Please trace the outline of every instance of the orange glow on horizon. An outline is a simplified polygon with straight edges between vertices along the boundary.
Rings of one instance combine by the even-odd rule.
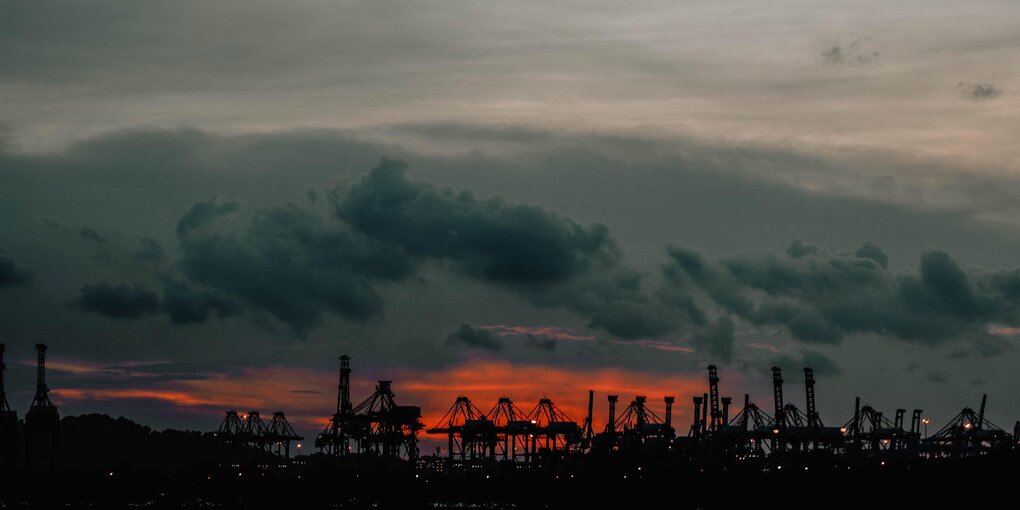
[[[189,407],[198,406],[210,406],[223,405],[222,402],[200,398],[185,392],[160,390],[130,389],[78,389],[66,388],[50,390],[57,398],[69,400],[94,400],[98,401],[130,399],[144,399],[165,401],[176,405]]]
[[[582,423],[586,417],[588,390],[595,390],[594,425],[597,431],[604,427],[607,416],[606,394],[619,394],[618,416],[636,395],[648,396],[648,408],[661,417],[664,413],[663,396],[669,395],[678,397],[673,413],[674,427],[681,430],[689,420],[691,395],[699,395],[708,389],[702,373],[674,374],[650,373],[624,369],[608,368],[594,369],[511,363],[503,361],[467,360],[461,364],[437,370],[397,368],[385,375],[392,380],[397,404],[420,406],[426,428],[434,427],[459,395],[467,395],[482,413],[488,413],[500,397],[509,396],[523,413],[529,413],[541,398],[548,397],[573,420]],[[282,410],[294,426],[304,429],[305,433],[316,433],[326,426],[336,404],[337,376],[335,372],[295,368],[269,367],[245,370],[238,374],[211,374],[205,379],[157,382],[146,381],[146,388],[66,388],[53,390],[54,397],[63,401],[102,401],[148,399],[167,403],[182,411],[209,416],[209,431],[217,426],[224,410],[233,409],[241,412],[256,409],[269,417],[272,412]],[[358,377],[356,369],[352,381],[352,398],[356,406],[373,392],[376,381]]]
[[[635,395],[645,395],[649,398],[648,407],[662,418],[664,414],[663,396],[669,395],[681,397],[703,393],[706,379],[700,374],[659,374],[620,369],[590,369],[536,365],[516,365],[501,361],[475,361],[439,371],[406,370],[393,386],[399,403],[422,406],[423,421],[427,427],[435,427],[458,395],[466,395],[482,413],[488,413],[501,396],[510,397],[523,412],[529,413],[541,398],[548,397],[573,420],[582,423],[587,415],[587,390],[595,390],[594,421],[597,430],[603,427],[608,414],[606,394],[619,394],[618,416]],[[686,399],[679,398],[679,405],[674,406],[674,421],[687,414]]]

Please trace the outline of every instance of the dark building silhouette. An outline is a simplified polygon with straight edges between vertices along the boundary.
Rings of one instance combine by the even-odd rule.
[[[4,362],[5,344],[0,344],[0,470],[10,470],[15,468],[18,452],[18,424],[17,413],[10,408],[6,395],[4,382],[6,366]]]
[[[29,470],[46,470],[54,467],[57,450],[59,417],[56,406],[51,402],[48,396],[48,388],[45,381],[45,354],[47,348],[45,344],[37,344],[37,388],[33,401],[25,419],[26,447],[26,462]]]

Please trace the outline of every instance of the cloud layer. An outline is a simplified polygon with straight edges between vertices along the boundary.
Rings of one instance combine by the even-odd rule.
[[[915,271],[891,271],[888,253],[869,241],[851,253],[837,253],[797,239],[780,255],[769,252],[744,252],[711,259],[689,249],[669,246],[660,284],[628,266],[607,226],[581,224],[542,207],[511,202],[497,196],[486,197],[410,178],[405,163],[384,159],[360,178],[310,195],[309,203],[249,208],[239,199],[224,195],[195,203],[177,220],[178,258],[163,269],[162,295],[143,286],[100,282],[84,286],[75,306],[112,318],[135,318],[164,311],[176,323],[200,323],[212,316],[231,317],[245,308],[268,315],[302,337],[318,326],[328,312],[358,323],[380,318],[386,310],[386,288],[443,273],[520,296],[539,308],[563,309],[588,318],[588,326],[622,339],[655,339],[678,333],[703,354],[724,362],[733,360],[738,319],[752,326],[782,325],[794,339],[807,343],[838,344],[848,335],[866,333],[934,345],[958,338],[980,343],[978,352],[1001,352],[1005,344],[987,333],[989,325],[1020,326],[1020,278],[1016,270],[992,272],[962,266],[944,250],[922,252]],[[465,325],[449,337],[451,342],[497,350],[502,343],[491,332]],[[82,229],[82,237],[106,247],[106,239],[98,232]]]
[[[975,83],[959,82],[958,87],[962,98],[977,102],[989,101],[996,99],[1002,95],[1003,91],[991,84],[987,83]]]
[[[112,318],[137,318],[147,314],[152,314],[158,312],[159,302],[159,296],[154,292],[146,288],[136,285],[131,286],[123,284],[113,285],[106,282],[100,282],[95,284],[82,286],[81,295],[74,303],[78,308]]]
[[[238,301],[265,312],[302,335],[320,323],[325,312],[333,312],[353,321],[366,321],[382,315],[385,305],[380,286],[422,278],[427,271],[440,270],[519,294],[540,307],[554,307],[591,315],[591,324],[620,337],[655,336],[671,328],[669,322],[648,312],[657,305],[641,290],[641,275],[625,266],[615,240],[604,225],[585,226],[540,207],[509,202],[498,196],[479,198],[473,194],[410,179],[404,163],[385,159],[353,184],[327,191],[328,209],[292,204],[261,209],[246,209],[238,199],[219,197],[195,203],[176,223],[180,256],[173,269],[204,290],[194,290],[181,282],[165,284],[164,308],[176,322],[204,321],[213,310],[226,317],[234,312]],[[124,312],[118,310],[144,293],[138,288],[90,286],[87,309],[113,317],[137,316],[157,310],[152,300],[145,300],[145,307]],[[94,304],[96,293],[108,298],[117,295],[116,306]]]
[[[0,254],[0,288],[11,286],[22,285],[28,283],[31,279],[31,273],[18,265],[12,258]]]
[[[1020,270],[986,271],[962,266],[946,252],[938,250],[922,252],[915,271],[899,273],[888,270],[888,258],[880,248],[869,242],[852,254],[832,253],[818,249],[806,249],[802,242],[796,241],[787,249],[787,258],[768,253],[741,253],[710,261],[693,251],[674,247],[669,250],[670,261],[663,270],[670,284],[676,287],[701,289],[719,307],[754,325],[781,325],[787,327],[794,338],[807,343],[834,344],[855,333],[871,333],[924,344],[936,344],[959,338],[977,339],[986,338],[989,324],[1016,325],[1020,320]]]

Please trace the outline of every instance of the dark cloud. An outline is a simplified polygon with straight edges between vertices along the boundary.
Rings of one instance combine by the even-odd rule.
[[[82,286],[80,296],[72,303],[77,308],[112,318],[138,318],[146,315],[165,312],[174,323],[180,324],[205,322],[214,312],[218,317],[224,318],[233,316],[240,312],[241,308],[237,302],[219,292],[200,290],[184,282],[169,279],[164,283],[162,300],[157,292],[141,285],[114,285],[104,282]]]
[[[805,243],[799,239],[789,245],[786,250],[786,254],[792,258],[798,258],[809,255],[814,255],[819,253],[820,248],[817,246]]]
[[[720,267],[704,258],[701,254],[689,249],[671,246],[666,249],[669,261],[663,268],[663,274],[668,285],[675,289],[681,289],[684,295],[696,288],[700,288],[707,292],[712,300],[724,308],[732,311],[743,317],[751,313],[753,306],[752,301],[743,295],[739,284],[734,280],[726,275]]]
[[[95,258],[102,263],[116,265],[123,268],[142,265],[150,267],[159,266],[164,260],[165,255],[162,245],[156,239],[146,236],[127,235],[119,232],[102,232],[90,227],[83,227],[78,230],[79,237],[92,245],[96,249]],[[70,228],[52,220],[47,220],[50,226],[58,230],[66,230]]]
[[[603,329],[613,335],[628,339],[653,338],[672,330],[676,327],[676,322],[657,303],[639,302],[621,300],[610,302],[600,307],[590,321],[589,327]]]
[[[1011,341],[1004,337],[987,334],[985,335],[976,335],[966,339],[962,346],[955,348],[949,355],[949,359],[960,359],[971,358],[976,356],[986,358],[999,356],[1016,348]]]
[[[975,83],[959,82],[957,85],[960,95],[965,99],[977,102],[981,102],[996,99],[1002,95],[1003,91],[988,83]]]
[[[457,191],[406,178],[406,165],[398,161],[384,160],[343,196],[335,196],[338,215],[358,231],[382,242],[398,246],[413,256],[449,261],[458,269],[470,275],[487,281],[512,285],[546,285],[564,281],[587,272],[616,267],[620,257],[618,248],[604,225],[583,226],[539,207],[512,203],[498,196],[481,199],[467,191]]]
[[[379,281],[402,281],[413,274],[413,261],[398,248],[372,242],[323,215],[292,205],[252,212],[251,219],[231,224],[217,221],[238,208],[232,206],[201,203],[193,207],[178,226],[181,270],[193,281],[239,299],[269,313],[301,335],[319,323],[324,312],[333,311],[351,320],[363,321],[379,315],[383,308],[383,300],[373,284]]]
[[[137,318],[147,314],[153,314],[158,311],[159,303],[159,297],[157,293],[149,289],[137,285],[129,286],[125,284],[111,285],[107,281],[94,284],[86,285],[81,288],[81,296],[72,303],[78,308],[112,318]]]
[[[935,369],[932,369],[925,372],[924,376],[926,380],[933,383],[942,384],[949,382],[951,378],[950,374],[944,371]]]
[[[91,241],[98,243],[105,243],[105,238],[96,230],[92,228],[87,227],[83,227],[80,231],[80,235],[83,239]]]
[[[855,252],[856,257],[871,259],[880,265],[883,269],[887,269],[889,260],[888,255],[879,247],[868,241]]]
[[[779,257],[769,253],[742,253],[710,262],[691,250],[672,248],[667,251],[672,261],[663,269],[667,282],[673,285],[700,288],[718,305],[750,323],[759,325],[772,324],[785,325],[793,337],[804,342],[839,343],[846,334],[868,332],[933,345],[952,339],[968,339],[979,353],[1001,353],[1003,342],[990,336],[986,330],[990,323],[1013,326],[1020,322],[1020,295],[1016,292],[1017,275],[1016,271],[994,272],[963,268],[946,252],[935,250],[922,253],[915,273],[893,273],[886,268],[882,250],[868,243],[854,254],[835,254],[797,258]]]
[[[186,238],[191,232],[211,223],[225,215],[235,212],[240,209],[241,205],[238,201],[227,198],[217,198],[196,203],[178,220],[176,231],[178,238]]]
[[[819,352],[805,349],[793,354],[783,354],[776,357],[771,362],[773,366],[778,366],[788,372],[799,371],[806,367],[812,369],[816,375],[838,375],[842,372],[838,365],[831,358]]]
[[[148,237],[140,237],[136,239],[136,245],[134,249],[131,253],[131,258],[136,262],[144,264],[157,264],[163,261],[165,255],[162,245],[155,239]]]
[[[724,362],[728,362],[732,359],[734,343],[734,322],[728,317],[722,317],[717,320],[715,324],[693,337],[691,344],[698,349],[706,352],[712,357],[720,360]]]
[[[30,281],[32,276],[30,272],[17,265],[14,260],[4,255],[0,254],[0,288],[11,286],[27,284]]]
[[[528,347],[545,351],[554,351],[557,346],[557,342],[551,338],[537,337],[533,335],[528,335],[525,341],[525,345]]]
[[[832,258],[873,264],[894,291],[900,274],[917,278],[917,270],[903,272],[923,246],[951,246],[954,257],[992,267],[1011,264],[1014,238],[949,216],[875,202],[803,193],[735,175],[733,169],[754,170],[754,160],[774,168],[835,168],[834,162],[748,148],[741,154],[683,145],[685,158],[674,158],[664,146],[611,138],[557,140],[520,144],[535,150],[501,161],[467,152],[448,157],[413,156],[414,167],[399,180],[444,189],[425,180],[475,190],[477,203],[496,191],[527,203],[544,204],[578,224],[605,219],[627,253],[606,270],[573,271],[567,278],[546,282],[497,280],[461,261],[467,251],[450,256],[413,255],[397,243],[371,236],[334,214],[336,205],[378,158],[379,150],[370,157],[344,146],[344,134],[276,135],[257,137],[222,137],[202,133],[170,132],[110,136],[44,155],[0,154],[0,170],[13,187],[0,189],[0,200],[13,206],[0,222],[18,237],[26,240],[42,215],[75,219],[72,248],[19,246],[18,261],[31,261],[35,270],[55,270],[55,255],[82,262],[78,267],[67,266],[54,295],[72,296],[84,281],[143,282],[161,296],[160,313],[171,313],[172,296],[161,273],[99,274],[80,235],[80,225],[94,226],[98,237],[113,242],[116,232],[139,232],[157,236],[167,249],[169,279],[188,286],[188,293],[232,300],[240,313],[285,332],[292,324],[277,318],[290,310],[276,302],[292,299],[315,319],[302,330],[310,332],[319,316],[347,317],[327,304],[322,291],[298,278],[268,272],[284,295],[257,291],[248,280],[265,278],[255,259],[277,271],[274,256],[304,267],[291,273],[317,279],[319,274],[365,274],[359,262],[334,270],[330,250],[314,248],[325,235],[342,232],[355,248],[370,251],[387,245],[409,266],[406,279],[360,278],[379,299],[373,317],[393,314],[367,327],[345,320],[331,321],[313,336],[359,337],[373,360],[395,357],[394,364],[418,362],[416,353],[458,353],[442,342],[451,325],[516,320],[528,323],[592,324],[625,338],[644,338],[664,329],[687,342],[715,326],[722,308],[743,332],[755,311],[770,331],[792,325],[800,336],[830,342],[864,329],[829,317],[840,306],[871,322],[883,305],[870,306],[867,292],[856,308],[832,302],[772,295],[736,280],[718,255],[755,247],[774,247],[777,260],[799,267],[814,258],[826,265]],[[698,245],[689,262],[702,267],[699,283],[668,259],[678,281],[657,289],[655,279],[627,269],[630,263],[646,271],[662,260],[661,244],[673,238]],[[892,274],[873,257],[858,250],[855,257],[830,252],[788,260],[781,238],[854,251],[849,239],[873,239],[895,259]],[[421,309],[419,281],[434,290],[446,286],[451,277],[480,297],[478,308],[463,309],[456,299],[425,305],[448,311],[440,317],[406,317]],[[575,357],[591,364],[615,362],[613,354],[587,352],[596,342],[575,346],[562,341],[551,354],[506,340],[501,354],[569,362]],[[187,241],[174,240],[175,221],[199,199],[225,192],[245,200],[215,199],[214,204],[236,203],[235,209],[187,231]],[[237,334],[274,346],[280,337],[235,321],[230,326],[190,327],[182,335],[225,342]],[[284,223],[257,218],[290,207],[311,218],[292,221],[319,225],[308,235],[283,226],[281,236],[257,224]],[[215,320],[223,313],[202,297],[186,300],[175,315],[181,321]],[[641,367],[669,365],[660,351],[616,347],[622,352],[641,351],[643,356],[618,361]],[[208,276],[184,268],[198,259],[215,260],[226,268],[224,275]],[[994,280],[1002,295],[1020,295],[1020,276]],[[4,323],[9,329],[25,327],[15,307],[5,307]],[[135,334],[155,322],[165,336],[172,322],[146,321],[120,330]],[[983,363],[975,343],[964,342],[969,359],[950,363]],[[537,310],[508,293],[518,295],[539,306],[577,312],[581,320],[556,310]],[[216,252],[221,245],[253,256],[237,258]],[[439,345],[432,352],[418,349],[422,336]],[[706,218],[702,221],[654,221],[661,218]],[[484,311],[490,302],[504,308],[496,315]],[[316,182],[314,204],[304,195]],[[62,187],[42,194],[49,181]],[[273,207],[290,199],[300,206]],[[878,296],[896,294],[878,286]],[[401,309],[387,300],[399,295]],[[270,304],[247,298],[257,293]],[[853,360],[855,352],[848,346],[844,355]],[[619,179],[629,169],[636,178]],[[667,154],[659,159],[636,155]],[[988,189],[1009,189],[1000,182]]]
[[[220,317],[229,317],[238,313],[240,307],[238,303],[218,293],[205,291],[200,291],[185,283],[176,281],[168,281],[164,288],[162,308],[168,314],[172,321],[179,324],[204,322],[214,312]]]
[[[872,62],[879,57],[881,53],[874,45],[871,39],[867,38],[858,38],[844,46],[842,45],[834,45],[821,53],[823,60],[826,64],[838,64],[849,63],[864,64]]]
[[[454,344],[463,344],[472,347],[496,351],[501,350],[503,346],[502,340],[490,330],[478,328],[468,324],[462,323],[455,331],[450,333],[447,338],[448,342]]]
[[[566,309],[591,316],[591,324],[622,338],[657,336],[675,327],[669,311],[642,292],[640,274],[625,267],[615,241],[603,225],[584,226],[540,207],[509,202],[499,196],[480,198],[471,193],[408,179],[404,163],[385,159],[350,187],[338,187],[328,192],[335,216],[322,215],[317,209],[290,205],[242,213],[238,202],[219,199],[194,204],[178,223],[180,266],[191,281],[235,297],[269,313],[301,334],[318,324],[324,312],[331,311],[360,322],[380,315],[385,307],[377,286],[384,282],[401,282],[418,275],[425,263],[444,268],[462,276],[522,294],[536,305]]]

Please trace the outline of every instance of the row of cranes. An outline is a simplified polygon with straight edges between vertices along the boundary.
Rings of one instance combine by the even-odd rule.
[[[442,434],[447,436],[448,442],[445,467],[481,460],[502,460],[528,465],[552,455],[561,455],[580,451],[582,436],[582,427],[569,417],[548,398],[542,398],[530,412],[525,413],[508,397],[501,397],[488,413],[484,413],[466,396],[461,395],[435,426],[426,431],[430,434]]]
[[[922,442],[920,455],[931,458],[953,458],[977,456],[989,452],[1002,451],[1008,449],[1020,449],[1020,420],[1015,423],[1012,436],[985,417],[987,394],[982,399],[978,413],[969,407],[964,409],[933,435]]]
[[[353,405],[350,398],[350,356],[340,356],[340,375],[336,411],[330,418],[327,426],[315,439],[315,447],[323,454],[340,458],[357,457],[375,457],[414,463],[418,457],[417,434],[424,426],[420,422],[421,411],[419,407],[397,405],[391,387],[391,381],[379,381],[374,393],[357,406]],[[290,458],[290,443],[303,440],[288,422],[283,412],[275,412],[269,422],[264,421],[257,409],[241,414],[234,410],[229,410],[215,433],[215,437],[228,444],[253,448]]]
[[[518,467],[547,466],[576,458],[580,455],[597,451],[636,448],[648,451],[668,449],[675,436],[675,431],[672,426],[672,407],[676,398],[671,396],[664,397],[665,409],[664,417],[660,417],[647,406],[647,396],[636,396],[617,417],[618,395],[608,395],[609,417],[603,432],[595,434],[593,424],[594,392],[589,390],[587,417],[580,425],[563,411],[549,398],[541,398],[530,412],[525,412],[508,397],[501,397],[487,413],[483,413],[467,396],[460,396],[434,427],[428,429],[426,433],[448,436],[445,457],[439,452],[431,459],[437,464],[430,466],[435,470],[449,471],[458,467],[464,469],[479,468],[495,462],[511,463]]]
[[[279,411],[274,413],[271,420],[267,423],[261,418],[259,410],[252,410],[245,414],[240,415],[234,410],[229,410],[214,435],[223,442],[231,445],[252,447],[260,450],[289,458],[291,442],[300,441],[304,438],[297,434],[286,418],[285,413]],[[298,443],[298,449],[302,444]]]
[[[745,393],[742,407],[734,413],[733,398],[720,395],[718,367],[708,366],[708,392],[692,397],[693,419],[686,435],[677,436],[673,421],[674,396],[662,397],[663,413],[658,415],[646,396],[638,395],[618,413],[619,395],[607,395],[608,417],[605,426],[596,431],[593,420],[595,393],[588,391],[587,417],[578,423],[548,398],[542,398],[527,412],[507,396],[501,397],[485,412],[466,395],[460,395],[435,425],[426,430],[419,406],[397,405],[391,381],[379,380],[373,393],[356,406],[350,398],[350,356],[340,356],[336,411],[314,442],[320,454],[353,462],[379,458],[390,465],[407,465],[434,472],[470,471],[498,465],[518,469],[553,467],[560,469],[590,465],[680,465],[709,467],[746,466],[763,468],[793,462],[879,463],[981,456],[988,453],[1018,449],[1020,422],[1011,436],[985,418],[985,398],[977,412],[968,407],[932,436],[927,437],[928,420],[921,409],[898,409],[889,417],[857,398],[852,418],[841,425],[825,425],[816,408],[814,370],[804,367],[804,410],[786,399],[782,369],[772,367],[773,392],[770,413],[762,409]],[[241,416],[231,410],[217,433],[225,439],[288,455],[290,441],[299,440],[280,412],[266,425],[255,410]],[[435,455],[419,456],[418,435],[421,431],[446,439]]]
[[[816,409],[814,374],[812,368],[804,368],[806,410],[802,412],[797,406],[784,398],[782,373],[779,367],[772,367],[773,383],[773,416],[768,414],[751,401],[749,395],[745,394],[743,408],[730,420],[728,410],[733,399],[719,396],[717,367],[711,364],[708,368],[709,374],[709,393],[693,398],[695,416],[688,438],[681,442],[686,445],[708,443],[723,454],[715,456],[719,459],[730,459],[739,461],[760,460],[768,456],[777,456],[789,453],[830,450],[837,447],[844,437],[845,428],[825,426]]]
[[[857,397],[852,418],[840,426],[825,425],[816,408],[814,371],[804,367],[805,410],[786,400],[781,368],[772,367],[773,395],[771,414],[763,410],[745,393],[742,408],[730,417],[733,398],[720,396],[718,368],[712,364],[708,368],[708,392],[693,397],[693,420],[687,436],[677,437],[672,421],[673,396],[663,397],[665,411],[662,418],[650,409],[647,396],[638,396],[617,416],[618,395],[608,395],[608,420],[601,432],[595,434],[592,419],[595,392],[589,391],[587,417],[579,426],[545,397],[530,412],[524,413],[507,397],[501,397],[488,413],[482,413],[467,396],[460,396],[438,424],[426,432],[448,436],[445,456],[438,452],[429,467],[448,472],[457,468],[470,469],[498,462],[511,463],[517,467],[544,466],[559,459],[586,458],[591,464],[611,460],[618,463],[689,465],[719,467],[744,465],[763,469],[789,462],[809,464],[820,460],[848,464],[881,464],[927,459],[940,459],[973,457],[1020,448],[1020,421],[1011,436],[984,417],[986,398],[977,413],[968,407],[931,437],[921,437],[929,422],[921,409],[897,409],[891,419]]]
[[[784,399],[782,370],[772,366],[773,405],[771,417],[744,394],[744,407],[730,420],[729,409],[732,399],[719,396],[717,367],[708,366],[709,392],[693,398],[694,418],[688,437],[676,439],[676,445],[701,464],[755,462],[786,462],[791,459],[830,458],[848,462],[875,462],[882,465],[890,461],[907,461],[917,459],[940,459],[974,457],[1018,448],[1020,439],[1020,421],[1012,436],[985,418],[987,395],[983,396],[979,412],[967,407],[931,437],[922,437],[922,426],[926,435],[929,418],[923,417],[923,409],[912,409],[908,429],[906,409],[896,409],[892,419],[856,397],[853,416],[841,426],[825,426],[816,409],[814,372],[811,368],[804,368],[805,412]]]

